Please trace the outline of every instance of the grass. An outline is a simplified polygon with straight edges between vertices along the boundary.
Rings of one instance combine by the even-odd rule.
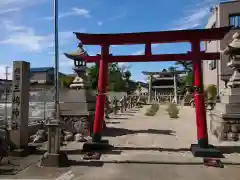
[[[145,114],[145,116],[154,116],[157,112],[159,109],[159,104],[152,104],[150,108],[148,109],[147,110]]]

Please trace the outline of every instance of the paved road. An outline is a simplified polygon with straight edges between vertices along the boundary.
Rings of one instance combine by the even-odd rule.
[[[120,116],[116,116],[107,122],[109,129],[105,134],[105,138],[109,139],[111,144],[115,146],[114,150],[103,155],[100,161],[82,161],[82,156],[79,152],[81,145],[74,142],[70,143],[65,149],[71,150],[72,153],[69,152],[69,159],[76,162],[71,167],[58,169],[50,168],[39,168],[35,165],[32,166],[18,174],[15,178],[29,178],[62,179],[91,180],[95,179],[102,180],[128,180],[132,179],[147,180],[200,180],[204,179],[209,180],[239,180],[240,174],[240,157],[235,150],[229,153],[223,161],[225,166],[223,169],[206,167],[202,165],[202,160],[198,158],[193,158],[191,153],[188,150],[190,144],[196,142],[195,116],[193,109],[184,107],[180,110],[180,119],[170,119],[166,114],[164,105],[154,117],[146,117],[143,115],[146,109],[146,106],[139,111],[130,111]]]

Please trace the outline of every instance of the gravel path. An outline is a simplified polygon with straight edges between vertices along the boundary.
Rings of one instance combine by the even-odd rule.
[[[126,179],[153,180],[203,180],[201,179],[212,180],[218,179],[221,180],[239,180],[240,174],[239,170],[240,166],[240,156],[235,152],[226,155],[226,157],[223,161],[225,166],[223,169],[206,167],[202,165],[202,160],[199,158],[194,158],[188,150],[191,143],[196,143],[196,130],[194,109],[187,107],[182,107],[180,111],[180,118],[176,119],[170,119],[165,111],[165,106],[161,105],[160,109],[154,117],[148,117],[144,116],[147,106],[139,110],[133,109],[121,115],[120,114],[107,121],[108,130],[105,134],[105,138],[109,140],[112,145],[116,148],[112,151],[102,155],[101,161],[81,161],[82,154],[69,154],[69,159],[79,162],[69,168],[61,169],[38,168],[33,166],[20,173],[17,178],[23,177],[34,178],[56,179],[58,177],[63,179],[72,176],[72,179],[91,180],[95,179],[102,180],[122,180]],[[68,145],[67,149],[80,149],[81,145],[74,142]],[[69,173],[66,175],[61,175],[65,172]]]

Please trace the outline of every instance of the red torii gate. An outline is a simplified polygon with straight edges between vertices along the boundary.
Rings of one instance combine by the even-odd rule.
[[[108,63],[119,62],[143,62],[166,61],[177,61],[181,60],[193,62],[194,84],[195,88],[195,97],[194,97],[196,113],[196,120],[198,145],[191,144],[191,149],[194,156],[206,157],[209,156],[213,157],[220,156],[221,153],[208,144],[208,139],[206,115],[204,103],[203,87],[201,60],[215,60],[220,59],[220,53],[216,52],[211,53],[207,53],[200,50],[200,42],[203,41],[220,40],[230,31],[230,27],[223,27],[221,28],[186,30],[170,31],[154,32],[132,33],[108,34],[99,34],[75,33],[77,37],[83,45],[101,45],[101,55],[91,56],[80,56],[87,62],[92,62],[99,63],[98,93],[96,98],[96,108],[92,140],[94,142],[84,144],[84,149],[96,149],[103,148],[107,143],[101,140],[104,116],[104,104],[106,96],[108,69]],[[187,42],[191,43],[191,52],[183,54],[167,54],[153,55],[151,51],[151,44],[158,43],[172,43],[175,42]],[[133,44],[145,44],[145,55],[137,55],[115,56],[109,53],[109,49],[110,45],[130,45]]]

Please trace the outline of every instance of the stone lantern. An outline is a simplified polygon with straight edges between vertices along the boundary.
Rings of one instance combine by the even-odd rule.
[[[83,48],[82,44],[80,43],[79,42],[78,49],[76,52],[68,54],[69,53],[65,53],[65,56],[70,59],[74,61],[74,65],[73,70],[76,74],[77,75],[70,86],[71,89],[83,89],[87,87],[86,82],[87,81],[86,72],[87,67],[86,66],[86,62],[80,57],[82,56],[86,56],[87,54],[87,53]]]
[[[217,103],[214,111],[210,112],[211,117],[210,128],[212,133],[220,140],[231,140],[235,141],[239,140],[240,124],[240,97],[240,33],[234,33],[232,41],[223,52],[224,54],[229,56],[229,61],[227,64],[227,66],[233,69],[233,73],[229,80],[227,84],[227,88],[223,89],[221,93],[221,103]]]
[[[96,103],[96,99],[94,91],[89,88],[89,86],[86,73],[87,69],[86,63],[83,58],[89,54],[84,50],[83,45],[79,42],[77,51],[72,53],[65,53],[66,57],[74,61],[74,65],[73,70],[75,72],[76,76],[63,98],[64,103],[61,104],[60,108],[64,123],[65,121],[69,126],[72,133],[76,134],[75,138],[78,141],[83,142],[87,141],[86,137],[92,132],[93,127],[94,115]]]
[[[229,60],[230,60],[227,64],[228,67],[232,68],[234,72],[233,73],[227,84],[228,87],[232,88],[236,88],[240,86],[240,35],[239,33],[235,33],[233,36],[233,40],[224,51],[224,54],[229,55]]]

